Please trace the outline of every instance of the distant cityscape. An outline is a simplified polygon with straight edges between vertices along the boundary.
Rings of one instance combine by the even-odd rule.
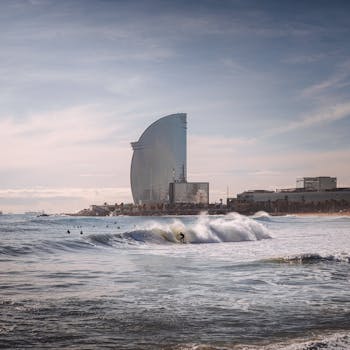
[[[227,198],[227,207],[231,208],[243,213],[249,212],[255,212],[261,210],[271,213],[291,213],[314,212],[331,212],[348,211],[350,208],[350,188],[337,188],[337,177],[320,176],[318,177],[305,177],[296,179],[296,188],[282,189],[277,189],[276,191],[260,190],[253,190],[247,191],[237,194],[237,198]]]
[[[76,214],[92,216],[125,215],[194,215],[206,210],[209,214],[221,214],[231,211],[248,214],[261,210],[274,214],[305,212],[337,212],[350,210],[350,188],[337,188],[337,177],[323,176],[297,178],[295,188],[271,190],[247,190],[232,198],[227,198],[225,203],[220,199],[220,203],[210,204],[209,199],[209,182],[187,182],[187,115],[183,113],[177,113],[158,119],[145,130],[137,142],[132,142],[133,154],[130,175],[131,187],[134,204],[115,204],[91,205],[89,209],[84,209]]]

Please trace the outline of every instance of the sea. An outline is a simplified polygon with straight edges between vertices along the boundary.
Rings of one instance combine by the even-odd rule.
[[[339,216],[270,216],[266,213],[260,212],[252,216],[244,216],[234,213],[218,216],[207,215],[172,217],[87,217],[16,215],[0,215],[0,349],[156,349],[189,350],[234,349],[283,349],[287,350],[350,349],[350,218]]]

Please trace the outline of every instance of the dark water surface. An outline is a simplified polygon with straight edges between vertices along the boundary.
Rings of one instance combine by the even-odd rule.
[[[0,348],[13,349],[33,348],[38,349],[56,348],[79,349],[270,349],[350,349],[350,222],[348,218],[326,217],[303,218],[291,217],[270,217],[263,214],[248,218],[235,214],[225,216],[208,216],[148,218],[136,217],[83,218],[54,216],[40,218],[22,215],[0,215]],[[185,244],[180,244],[179,232],[185,234]]]

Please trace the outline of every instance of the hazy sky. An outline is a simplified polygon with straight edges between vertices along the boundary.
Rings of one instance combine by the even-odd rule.
[[[49,212],[77,211],[93,203],[131,201],[129,174],[132,152],[130,141],[136,141],[147,126],[160,117],[177,112],[186,112],[188,116],[188,181],[210,181],[211,201],[226,197],[227,185],[231,195],[249,189],[294,187],[297,176],[337,176],[339,186],[350,186],[350,2],[346,1],[174,0],[114,1],[2,0],[0,4],[0,210],[16,212],[43,209]]]

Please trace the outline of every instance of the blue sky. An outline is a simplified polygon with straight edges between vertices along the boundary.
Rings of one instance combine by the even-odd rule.
[[[18,212],[34,209],[44,209],[50,212],[76,211],[93,203],[131,201],[129,185],[129,171],[132,152],[129,142],[136,141],[147,126],[158,118],[171,113],[184,112],[188,113],[188,180],[210,181],[212,202],[225,197],[228,185],[231,196],[246,189],[293,187],[297,176],[337,175],[339,186],[350,186],[350,98],[350,3],[346,1],[254,1],[247,0],[147,1],[99,1],[3,0],[0,5],[0,147],[2,160],[0,166],[0,210]]]

